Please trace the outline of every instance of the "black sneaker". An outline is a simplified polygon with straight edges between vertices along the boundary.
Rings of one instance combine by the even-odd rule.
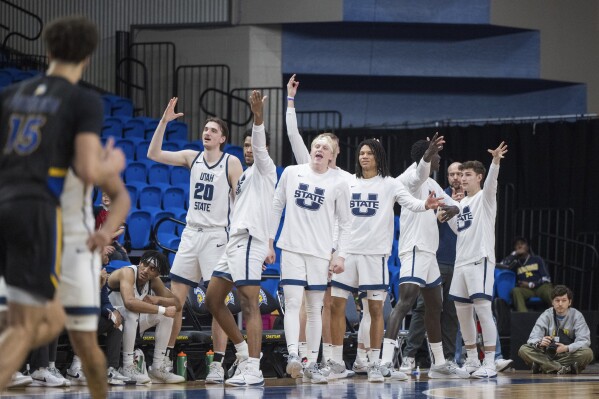
[[[574,362],[570,367],[570,373],[574,375],[578,375],[580,372],[579,368],[579,364],[576,362]]]
[[[540,365],[537,363],[533,362],[531,368],[532,374],[538,374],[542,373],[542,371]]]

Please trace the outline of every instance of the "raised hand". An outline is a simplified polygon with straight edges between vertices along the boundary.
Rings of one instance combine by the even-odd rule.
[[[288,97],[295,97],[300,82],[296,80],[295,81],[296,74],[293,74],[289,81],[288,80],[287,89],[287,93]]]
[[[444,206],[443,199],[443,197],[441,197],[437,198],[434,191],[432,191],[425,202],[425,206],[427,210],[430,209],[436,209],[441,206]]]
[[[508,151],[507,149],[507,145],[503,140],[495,150],[490,149],[486,150],[493,156],[493,163],[498,164],[500,163],[500,161]]]
[[[431,140],[430,140],[428,149],[424,152],[423,160],[426,162],[430,162],[433,156],[443,149],[444,140],[444,136],[440,136],[437,131]]]
[[[263,114],[263,110],[264,104],[267,100],[267,96],[262,96],[260,92],[256,90],[254,90],[250,96],[250,101],[251,109],[254,115],[257,116],[262,116]]]
[[[180,117],[184,115],[183,113],[175,113],[175,107],[177,103],[178,99],[177,97],[172,97],[174,98],[171,98],[166,108],[162,117],[162,122],[167,123]]]

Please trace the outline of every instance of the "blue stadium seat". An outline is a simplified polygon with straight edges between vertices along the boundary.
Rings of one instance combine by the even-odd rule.
[[[510,305],[512,304],[511,290],[515,287],[516,281],[516,275],[513,271],[504,269],[500,269],[496,268],[495,270],[494,297],[503,299],[507,303]]]
[[[202,142],[198,140],[198,141],[191,142],[183,146],[183,149],[189,149],[200,152],[204,150],[203,144]]]
[[[174,185],[184,190],[186,200],[185,203],[185,209],[187,210],[189,206],[189,182],[187,183],[181,183]]]
[[[136,117],[131,119],[127,121],[123,127],[123,137],[128,138],[133,137],[141,139],[145,139],[145,129],[146,121],[142,118]]]
[[[172,168],[170,175],[170,183],[173,185],[184,184],[189,185],[190,177],[190,172],[188,168],[179,166],[176,166]]]
[[[3,69],[0,69],[0,87],[5,87],[13,83],[13,78],[11,73],[10,72]]]
[[[242,165],[246,166],[245,165],[245,163],[243,153],[243,149],[242,147],[230,144],[226,144],[224,150],[227,153],[235,156],[241,161]]]
[[[166,246],[171,249],[178,250],[178,249],[180,242],[180,238],[178,237],[174,237],[176,238],[171,239]],[[168,254],[169,264],[172,266],[176,254],[174,253],[169,252]]]
[[[131,261],[113,260],[108,263],[105,268],[108,273],[110,273],[123,267],[131,265]]]
[[[175,152],[182,150],[177,142],[163,142],[162,146],[162,150],[164,151],[168,151]]]
[[[161,188],[154,185],[150,185],[143,188],[139,193],[139,205],[140,209],[154,208],[161,209],[162,192]]]
[[[185,206],[185,201],[186,199],[185,192],[181,187],[172,186],[174,187],[169,187],[164,191],[163,196],[163,208],[166,209],[176,208],[180,210],[184,210]]]
[[[125,182],[128,183],[136,182],[147,183],[147,167],[144,163],[140,162],[129,162],[125,170]]]
[[[120,138],[122,139],[117,139],[115,142],[115,146],[121,149],[124,153],[127,159],[133,161],[135,157],[136,143],[137,142],[132,139],[128,138]]]
[[[129,117],[133,116],[133,104],[131,100],[126,98],[114,95],[107,94],[102,96],[105,106],[105,115],[121,116],[125,116]]]
[[[169,184],[170,178],[170,166],[164,164],[156,163],[149,167],[148,174],[148,182],[151,184]]]
[[[145,127],[144,136],[146,140],[151,140],[154,133],[159,123],[159,119],[148,118],[146,121]]]
[[[120,117],[109,116],[104,119],[101,136],[105,138],[112,136],[118,139],[123,137],[123,127],[126,122],[126,118]]]
[[[131,245],[132,249],[143,249],[149,246],[150,242],[150,235],[152,227],[152,218],[151,213],[145,210],[134,210],[129,215],[127,219],[127,228],[131,241]]]
[[[187,125],[183,122],[174,120],[167,125],[165,136],[166,140],[170,141],[177,140],[188,141],[188,130]]]
[[[150,141],[146,140],[139,142],[136,148],[135,153],[135,159],[138,161],[144,161],[148,159],[147,156],[148,149],[150,144]]]
[[[133,184],[126,184],[126,187],[128,191],[130,197],[131,203],[131,208],[138,208],[138,204],[137,199],[138,201],[139,191],[138,186],[137,186]]]

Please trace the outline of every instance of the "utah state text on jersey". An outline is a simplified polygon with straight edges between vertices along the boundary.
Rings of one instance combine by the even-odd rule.
[[[462,211],[457,217],[457,221],[458,231],[462,231],[467,229],[472,225],[473,215],[470,209],[470,205],[464,207]]]
[[[319,209],[321,205],[323,205],[325,197],[324,196],[325,190],[321,188],[315,187],[313,192],[308,191],[309,189],[309,185],[304,183],[299,183],[298,189],[296,189],[294,194],[295,200],[296,205],[302,208],[315,211]]]
[[[379,208],[378,194],[374,193],[368,193],[368,200],[361,200],[361,193],[352,193],[352,197],[350,201],[350,205],[351,211],[354,216],[363,217],[369,217],[374,216]]]

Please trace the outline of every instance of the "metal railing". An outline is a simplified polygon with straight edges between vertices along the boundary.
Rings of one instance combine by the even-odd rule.
[[[6,0],[0,0],[0,3],[5,4],[10,8],[18,11],[22,14],[24,14],[32,18],[35,22],[39,25],[39,29],[33,34],[29,35],[13,30],[10,26],[0,23],[0,27],[8,32],[4,38],[2,42],[2,49],[7,48],[7,44],[10,38],[15,37],[19,37],[28,41],[35,41],[40,37],[43,30],[43,22],[41,18],[37,15],[13,3]]]
[[[571,208],[522,208],[516,210],[515,216],[514,229],[515,234],[530,238],[534,236],[539,232],[551,234],[561,237],[570,238],[574,238],[574,230],[573,226],[574,220],[574,210]]]
[[[176,49],[175,44],[171,42],[144,42],[140,43],[134,43],[129,46],[129,56],[145,65],[147,73],[145,78],[147,82],[145,93],[139,91],[133,92],[131,98],[134,104],[144,103],[144,115],[155,118],[160,118],[167,103],[174,92]],[[139,85],[140,83],[136,74],[130,74],[131,83]]]
[[[573,306],[580,310],[599,310],[599,293],[596,289],[596,278],[599,265],[599,254],[594,246],[569,238],[547,233],[539,233],[532,242],[536,242],[536,253],[544,259],[547,265],[554,284],[565,284],[574,292]]]
[[[228,120],[228,112],[231,100],[229,96],[230,84],[230,68],[222,63],[213,65],[183,65],[176,68],[174,86],[174,96],[180,97],[176,109],[184,114],[182,120],[188,124],[191,141],[200,139],[205,119],[209,116],[218,116],[224,120]]]
[[[131,98],[138,98],[138,101],[134,101],[134,115],[146,115],[145,111],[149,109],[148,84],[148,73],[146,65],[140,61],[130,57],[126,57],[119,61],[116,70],[116,77],[117,85],[123,85],[127,87],[127,92],[131,92]],[[130,76],[136,76],[135,81]],[[139,106],[141,102],[144,106]]]

